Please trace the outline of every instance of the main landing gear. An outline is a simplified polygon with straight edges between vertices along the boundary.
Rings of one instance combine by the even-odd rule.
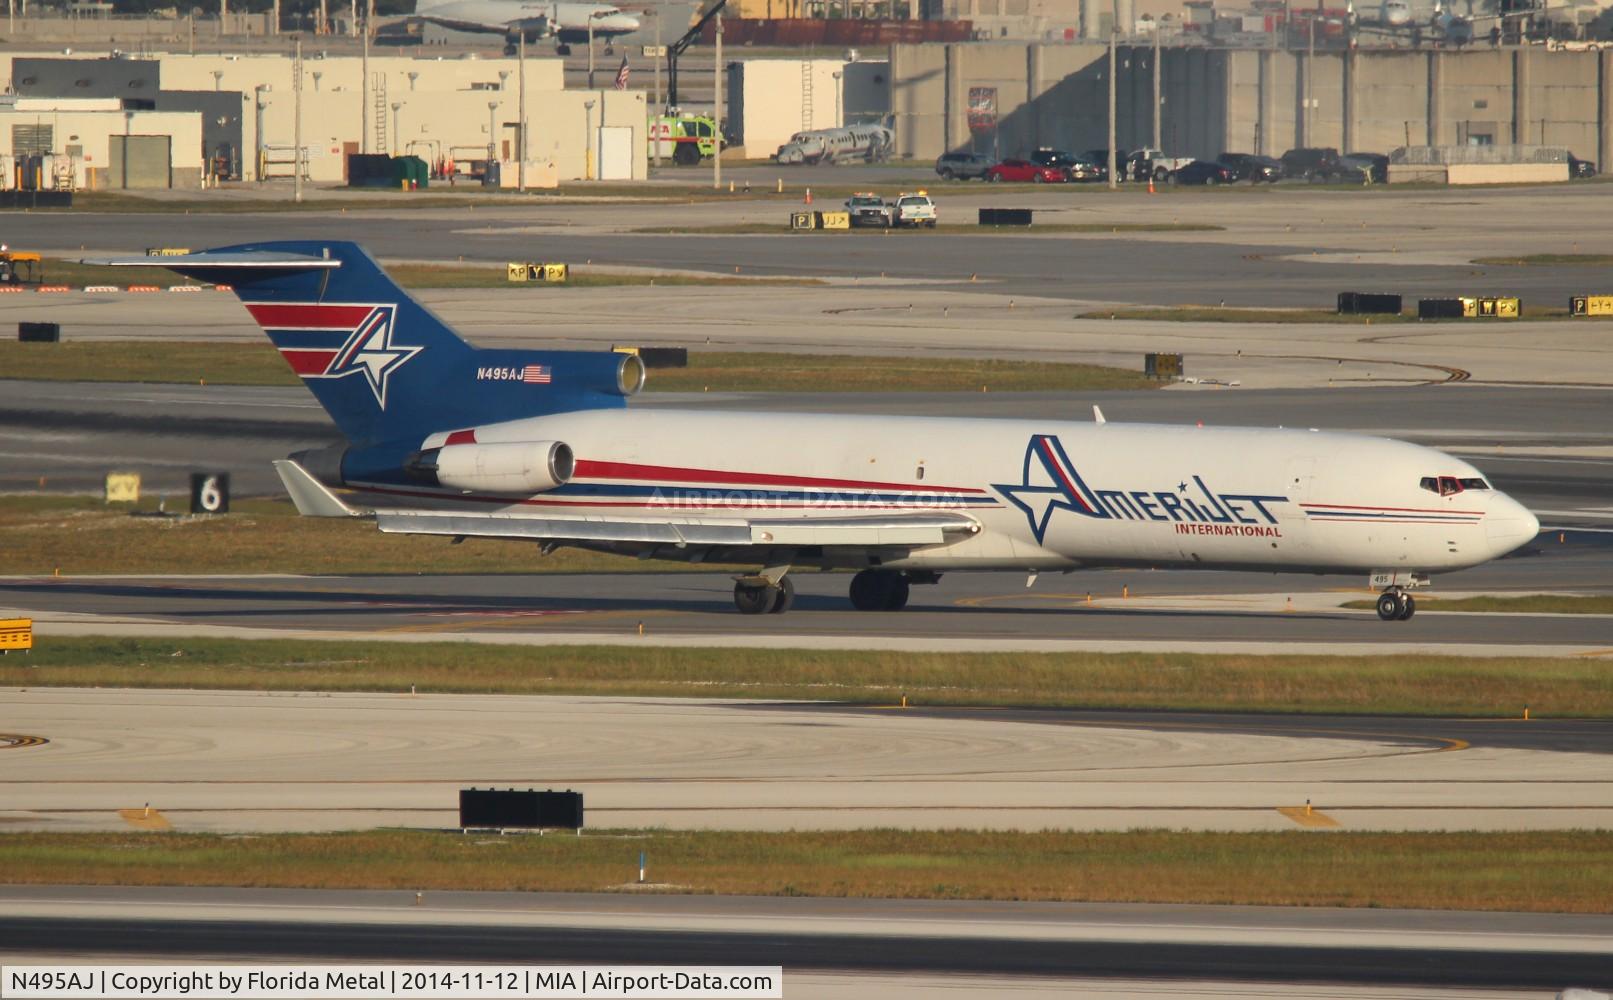
[[[849,595],[853,606],[860,611],[896,611],[906,607],[910,594],[910,582],[905,574],[891,570],[865,569],[857,573],[851,581]]]
[[[1386,621],[1402,621],[1410,619],[1415,613],[1416,607],[1415,597],[1398,589],[1391,589],[1382,593],[1377,600],[1376,608],[1379,618]]]
[[[795,592],[793,583],[788,576],[779,576],[776,582],[770,582],[766,577],[756,578],[747,577],[737,581],[734,590],[734,602],[740,613],[749,615],[762,614],[782,614],[792,606]]]

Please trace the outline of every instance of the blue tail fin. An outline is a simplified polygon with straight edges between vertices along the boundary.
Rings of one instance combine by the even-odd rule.
[[[360,246],[349,242],[297,241],[240,245],[154,261],[179,272],[229,285],[351,443],[363,445],[423,438],[430,433],[573,410],[622,406],[643,381],[638,359],[609,352],[480,350],[465,342],[443,322],[403,291]]]

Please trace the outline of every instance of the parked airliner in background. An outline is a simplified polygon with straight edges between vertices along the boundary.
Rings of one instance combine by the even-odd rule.
[[[1311,431],[1148,425],[1065,421],[711,412],[626,407],[646,377],[639,358],[626,353],[475,349],[393,283],[367,253],[351,242],[254,243],[158,260],[142,257],[94,263],[169,267],[183,274],[230,285],[347,438],[346,447],[299,453],[275,464],[301,514],[375,518],[381,531],[533,542],[545,554],[563,545],[650,558],[753,564],[757,571],[736,578],[734,601],[742,613],[779,613],[791,607],[793,567],[854,568],[849,598],[861,610],[900,610],[912,587],[963,570],[1059,571],[1104,566],[1184,567],[1370,575],[1384,620],[1409,619],[1430,572],[1471,567],[1511,552],[1537,536],[1537,518],[1465,462],[1431,449],[1388,439]]]
[[[513,37],[524,32],[529,37],[553,37],[563,51],[573,44],[587,44],[591,21],[594,36],[609,46],[612,39],[639,30],[640,20],[611,4],[601,3],[517,0],[418,0],[413,17],[463,31],[495,33]]]

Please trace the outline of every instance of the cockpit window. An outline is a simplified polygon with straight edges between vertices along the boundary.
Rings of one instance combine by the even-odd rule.
[[[1469,490],[1486,490],[1491,489],[1484,479],[1476,478],[1461,478],[1449,476],[1424,477],[1419,480],[1420,488],[1444,496],[1450,496]]]

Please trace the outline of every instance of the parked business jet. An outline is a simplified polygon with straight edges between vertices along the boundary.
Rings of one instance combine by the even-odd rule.
[[[587,44],[591,21],[594,36],[608,46],[612,39],[639,30],[640,20],[610,4],[602,3],[514,0],[418,0],[414,17],[458,30],[501,34],[512,37],[523,32],[529,36],[552,37],[563,50],[571,44]]]
[[[253,243],[175,257],[94,262],[162,267],[229,285],[345,435],[346,447],[299,453],[275,464],[290,495],[305,516],[373,517],[382,532],[527,540],[545,552],[568,546],[653,558],[749,564],[757,569],[735,579],[734,604],[745,614],[784,612],[793,600],[792,567],[851,568],[850,601],[860,610],[899,610],[913,586],[962,570],[1058,571],[1109,566],[1185,567],[1369,575],[1384,620],[1409,619],[1430,572],[1468,568],[1509,553],[1537,536],[1537,518],[1467,463],[1435,450],[1388,439],[1311,431],[1143,425],[1062,421],[678,411],[627,407],[646,377],[639,358],[624,353],[475,349],[393,283],[367,253],[351,242]]]
[[[860,125],[797,132],[773,154],[772,159],[780,164],[867,162],[882,162],[889,159],[893,146],[893,132],[888,128],[877,125]]]

